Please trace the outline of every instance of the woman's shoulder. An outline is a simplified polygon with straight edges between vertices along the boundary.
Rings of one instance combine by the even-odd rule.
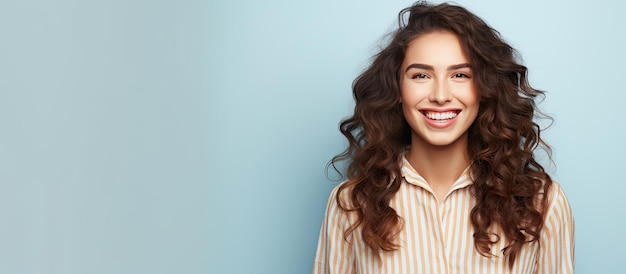
[[[330,202],[335,202],[340,201],[344,203],[348,200],[353,188],[354,188],[354,184],[352,179],[347,179],[334,186],[329,195],[329,204],[330,206]]]
[[[351,184],[349,179],[340,183],[333,188],[330,193],[327,201],[326,210],[325,214],[327,219],[331,219],[338,225],[344,227],[344,229],[349,227],[357,217],[354,208],[351,197],[351,190],[355,187]]]
[[[548,197],[550,202],[554,202],[555,200],[562,199],[566,199],[566,197],[563,188],[560,183],[559,183],[555,181],[551,181],[551,183],[547,197]]]
[[[562,187],[558,182],[552,181],[552,182],[549,188],[548,195],[546,195],[547,201],[547,212],[546,217],[548,218],[552,215],[558,215],[561,217],[565,217],[570,218],[572,214],[571,211],[571,207],[568,200]]]

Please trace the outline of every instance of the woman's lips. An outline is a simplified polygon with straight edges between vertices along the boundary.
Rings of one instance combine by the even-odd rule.
[[[460,110],[450,110],[442,111],[424,110],[419,111],[428,119],[431,120],[440,121],[444,121],[452,119],[456,117],[460,112]]]
[[[446,128],[453,124],[456,119],[462,110],[420,110],[426,121],[432,127],[441,129]]]

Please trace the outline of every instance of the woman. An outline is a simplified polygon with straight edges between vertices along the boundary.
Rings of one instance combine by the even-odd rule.
[[[400,12],[400,25],[388,46],[378,53],[370,67],[354,81],[353,90],[356,103],[354,115],[341,123],[341,131],[349,141],[348,150],[333,159],[332,164],[342,160],[348,160],[347,180],[334,189],[329,200],[321,231],[313,273],[573,273],[574,226],[570,207],[559,185],[554,183],[534,157],[533,150],[543,144],[538,124],[533,122],[535,107],[534,98],[543,93],[529,86],[526,68],[516,62],[515,51],[500,38],[499,34],[480,19],[462,7],[446,4],[434,5],[421,2]]]

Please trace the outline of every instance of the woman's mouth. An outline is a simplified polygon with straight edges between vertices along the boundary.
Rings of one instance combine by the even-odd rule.
[[[445,121],[450,120],[454,118],[461,112],[460,110],[446,111],[437,111],[421,110],[420,112],[427,118],[430,120],[437,121]]]

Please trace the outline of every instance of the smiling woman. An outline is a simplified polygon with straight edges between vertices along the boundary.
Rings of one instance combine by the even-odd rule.
[[[416,37],[409,45],[406,51],[404,61],[400,69],[403,73],[400,78],[401,100],[404,115],[411,128],[416,132],[412,136],[412,141],[413,146],[420,144],[426,145],[431,144],[440,146],[458,144],[462,150],[467,146],[467,130],[476,118],[478,111],[478,95],[474,87],[471,66],[455,34],[448,32],[433,32]]]
[[[369,68],[354,81],[353,91],[356,104],[353,116],[341,122],[341,131],[350,142],[347,150],[333,159],[332,164],[348,160],[347,180],[330,193],[312,273],[573,273],[574,225],[569,204],[559,185],[555,183],[534,158],[534,150],[544,143],[540,136],[540,127],[532,121],[536,111],[534,98],[542,93],[528,85],[527,69],[516,61],[514,50],[500,38],[499,34],[480,19],[462,7],[447,4],[433,5],[420,2],[400,12],[400,25],[388,46],[378,53]]]

